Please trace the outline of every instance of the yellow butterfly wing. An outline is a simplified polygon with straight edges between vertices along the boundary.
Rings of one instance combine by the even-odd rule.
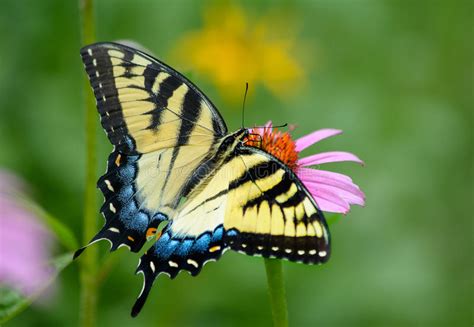
[[[245,147],[238,151],[238,155],[233,159],[235,163],[235,170],[240,172],[239,176],[230,182],[227,197],[227,206],[224,221],[224,227],[226,231],[225,243],[232,249],[250,255],[255,255],[270,258],[279,258],[309,264],[322,263],[328,260],[330,255],[330,237],[328,228],[322,213],[317,207],[313,199],[300,180],[289,168],[272,156],[258,149]]]
[[[170,67],[156,59],[136,49],[116,43],[97,43],[81,49],[81,55],[95,95],[102,124],[112,144],[120,151],[145,153],[186,144],[209,144],[212,137],[218,138],[226,135],[227,129],[221,116],[207,97],[193,84],[183,76]]]

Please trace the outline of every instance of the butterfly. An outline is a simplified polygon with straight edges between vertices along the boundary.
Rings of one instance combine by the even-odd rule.
[[[292,170],[274,156],[247,142],[250,131],[244,127],[230,134],[222,117],[214,105],[196,86],[180,73],[157,59],[139,50],[117,43],[97,43],[81,48],[81,56],[95,96],[102,126],[114,148],[108,159],[107,171],[98,181],[98,187],[106,198],[100,210],[105,218],[105,224],[89,244],[76,252],[75,257],[79,256],[86,247],[100,240],[109,240],[112,251],[124,246],[134,253],[140,251],[147,241],[153,238],[153,244],[141,257],[136,272],[144,276],[143,287],[132,309],[132,316],[136,316],[142,308],[157,276],[164,273],[173,278],[183,269],[195,277],[206,262],[219,259],[225,250],[229,249],[253,256],[282,259],[309,264],[325,263],[330,257],[330,234],[323,215],[308,191]],[[167,226],[158,231],[164,221]]]

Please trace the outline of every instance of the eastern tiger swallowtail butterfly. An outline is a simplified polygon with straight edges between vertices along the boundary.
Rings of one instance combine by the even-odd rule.
[[[330,252],[330,235],[324,218],[310,194],[292,170],[275,157],[259,148],[245,144],[250,131],[243,128],[229,134],[226,125],[215,106],[197,87],[181,74],[155,58],[136,49],[116,43],[98,43],[82,48],[81,55],[95,95],[102,125],[114,149],[108,159],[107,171],[98,181],[98,186],[106,199],[100,210],[107,222],[88,245],[104,239],[111,243],[111,251],[124,246],[137,253],[149,238],[155,238],[154,243],[141,258],[136,272],[144,275],[143,288],[132,310],[132,316],[136,316],[143,306],[156,277],[162,273],[174,278],[183,269],[196,276],[207,261],[219,259],[226,248],[253,256],[284,259],[307,264],[318,264],[328,260]],[[168,221],[161,233],[157,233],[158,224]],[[82,252],[83,248],[76,251],[75,258]]]

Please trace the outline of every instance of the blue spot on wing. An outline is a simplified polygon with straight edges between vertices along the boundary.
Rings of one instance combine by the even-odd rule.
[[[181,270],[185,270],[196,276],[201,270],[204,264],[210,260],[218,260],[226,247],[223,242],[223,226],[221,225],[212,231],[206,232],[196,238],[179,236],[172,233],[172,221],[164,230],[162,235],[146,253],[142,256],[136,272],[143,272],[145,280],[145,291],[137,300],[135,307],[141,307],[145,301],[152,284],[156,277],[161,273],[166,273],[172,278],[176,277]]]
[[[148,215],[140,211],[135,211],[130,214],[129,216],[125,215],[121,216],[121,217],[126,228],[136,230],[137,232],[141,232],[145,234],[148,228],[149,224],[149,219]]]
[[[181,242],[178,240],[171,239],[169,233],[165,233],[165,234],[161,236],[159,240],[153,245],[153,251],[157,257],[158,257],[162,260],[165,260],[169,258],[174,251],[180,244]]]
[[[234,237],[238,236],[239,233],[236,231],[238,230],[232,229],[228,231],[227,231],[226,235],[229,237]]]
[[[216,228],[212,235],[212,242],[219,242],[217,241],[222,240],[223,236],[224,229],[222,225]]]
[[[187,239],[183,240],[180,246],[176,249],[175,254],[177,256],[185,257],[189,255],[191,252],[194,242],[193,240],[185,240]]]
[[[209,245],[210,245],[211,238],[210,234],[206,233],[202,235],[195,241],[193,248],[195,251],[204,252],[208,251],[210,247]]]
[[[134,194],[134,190],[132,186],[133,185],[125,185],[118,193],[118,199],[119,201],[124,202],[128,201],[132,198]]]
[[[122,180],[123,182],[128,184],[133,182],[135,178],[136,170],[134,166],[132,165],[136,162],[134,161],[132,162],[128,162],[119,170],[118,175]]]

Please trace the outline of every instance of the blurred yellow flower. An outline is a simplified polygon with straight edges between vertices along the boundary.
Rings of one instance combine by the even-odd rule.
[[[241,99],[245,82],[255,87],[260,82],[275,95],[284,98],[294,93],[303,85],[305,78],[304,70],[300,62],[291,54],[295,52],[294,45],[297,41],[293,35],[284,35],[291,31],[288,18],[281,15],[268,15],[251,24],[243,9],[235,5],[218,6],[205,8],[203,25],[201,29],[187,33],[178,41],[174,52],[178,60],[192,70],[204,74],[214,82],[224,96],[230,99]],[[284,34],[274,28],[282,22],[286,23]]]

